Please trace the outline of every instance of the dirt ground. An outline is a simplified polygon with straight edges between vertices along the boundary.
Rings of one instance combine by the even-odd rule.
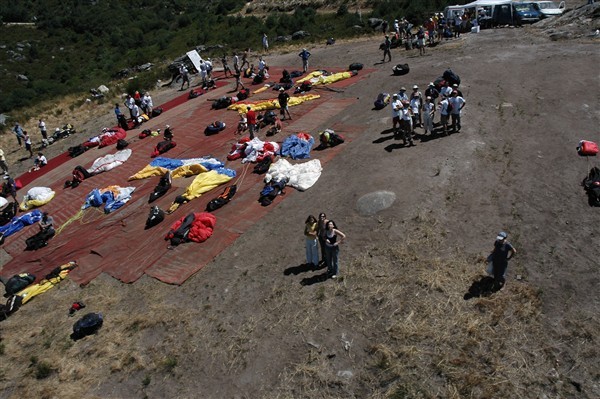
[[[311,68],[335,68],[359,61],[376,71],[338,95],[359,100],[348,111],[327,121],[361,126],[363,133],[345,146],[341,155],[329,162],[317,184],[306,192],[292,194],[183,286],[169,286],[146,277],[128,286],[103,275],[82,289],[67,280],[0,324],[0,398],[33,397],[163,398],[499,398],[600,398],[598,337],[600,212],[589,207],[580,182],[598,158],[580,158],[575,149],[581,138],[600,142],[600,116],[598,39],[553,41],[531,28],[489,30],[444,42],[419,56],[417,51],[393,50],[393,63],[380,63],[379,37],[312,48]],[[462,77],[461,89],[467,102],[461,132],[445,137],[417,139],[415,147],[404,147],[390,134],[391,110],[372,111],[376,94],[418,84],[421,90],[449,67]],[[341,249],[340,279],[320,281],[321,271],[304,270],[303,223],[308,214],[326,213],[348,237]],[[495,236],[502,229],[519,252],[510,264],[507,288],[487,298],[462,300],[471,282],[481,276]],[[73,343],[68,337],[73,320],[66,317],[65,304],[80,299],[105,315],[105,324],[98,334]],[[362,196],[381,190],[395,193],[394,204],[372,216],[358,212],[357,203]],[[266,60],[273,65],[300,67],[296,50],[283,54],[270,54]],[[113,115],[105,115],[82,127],[88,131],[112,124]],[[409,63],[410,73],[399,78],[390,73],[394,63]],[[179,93],[172,90],[155,93],[155,103]]]

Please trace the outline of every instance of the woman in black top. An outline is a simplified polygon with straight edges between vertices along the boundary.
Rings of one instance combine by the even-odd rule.
[[[338,262],[339,246],[347,236],[344,233],[337,229],[334,221],[330,220],[326,223],[325,238],[325,251],[328,277],[336,278],[339,271]]]

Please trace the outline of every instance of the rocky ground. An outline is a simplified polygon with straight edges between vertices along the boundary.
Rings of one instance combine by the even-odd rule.
[[[372,71],[368,77],[338,95],[359,100],[345,113],[328,120],[361,127],[363,134],[345,146],[343,153],[328,164],[317,184],[306,193],[290,195],[223,253],[179,288],[145,278],[129,286],[103,276],[82,289],[67,281],[1,324],[0,398],[31,397],[330,398],[522,397],[527,398],[599,397],[598,350],[598,244],[600,237],[600,212],[588,206],[580,181],[597,159],[581,159],[574,150],[580,138],[600,142],[600,120],[598,88],[598,39],[585,37],[555,42],[534,27],[487,30],[442,43],[419,56],[417,51],[394,50],[392,63],[380,63],[379,37],[312,48],[312,67],[329,68],[361,62]],[[445,137],[419,137],[415,147],[404,147],[390,134],[391,110],[371,110],[376,94],[418,84],[422,89],[449,67],[460,75],[466,101],[461,132]],[[324,211],[349,235],[341,250],[340,279],[319,281],[320,271],[305,270],[302,228],[306,216]],[[519,253],[511,263],[507,288],[489,297],[465,301],[462,294],[480,277],[497,231],[506,230]],[[106,315],[105,327],[96,335],[74,343],[66,337],[73,320],[52,312],[66,301],[81,298]],[[362,206],[379,190],[395,198],[389,207],[369,216]],[[296,51],[268,56],[269,64],[300,67]],[[106,104],[100,117],[81,126],[90,133],[114,120]],[[391,76],[392,64],[408,62],[412,71],[403,77]],[[172,90],[155,93],[156,102],[179,93]]]

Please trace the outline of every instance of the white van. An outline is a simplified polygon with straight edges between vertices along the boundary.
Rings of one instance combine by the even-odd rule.
[[[562,15],[565,8],[565,2],[562,0],[558,6],[554,1],[546,0],[542,1],[536,1],[532,2],[535,9],[541,13],[543,18]]]

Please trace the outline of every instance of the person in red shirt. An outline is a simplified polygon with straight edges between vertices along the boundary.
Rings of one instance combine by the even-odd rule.
[[[255,138],[254,133],[257,128],[256,121],[257,123],[257,116],[254,110],[252,110],[251,106],[247,106],[247,112],[246,116],[247,120],[250,139],[251,139]]]

